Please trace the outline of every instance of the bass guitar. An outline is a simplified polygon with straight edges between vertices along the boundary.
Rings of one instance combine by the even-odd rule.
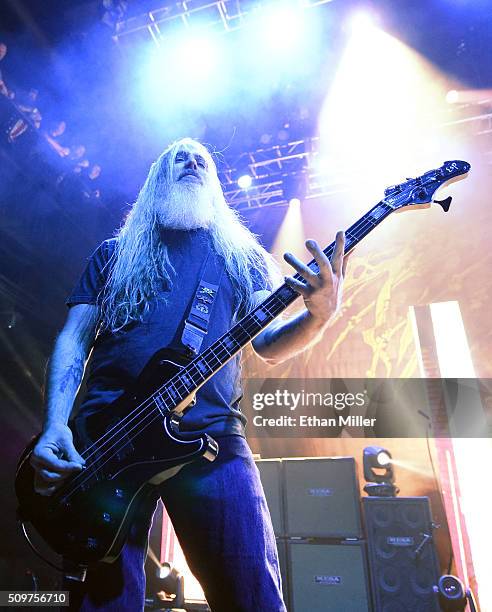
[[[21,456],[16,473],[15,488],[18,501],[18,517],[24,533],[30,542],[29,523],[50,548],[74,567],[84,568],[95,562],[112,562],[118,557],[140,505],[154,487],[174,475],[184,465],[199,458],[214,460],[219,450],[216,442],[206,434],[189,439],[179,434],[179,420],[192,401],[198,389],[294,301],[300,295],[284,283],[204,351],[191,359],[184,360],[166,349],[157,352],[145,367],[138,380],[139,395],[125,395],[109,406],[102,413],[87,417],[87,432],[92,444],[83,447],[74,430],[74,443],[86,461],[86,468],[66,479],[61,487],[50,497],[37,494],[34,489],[34,470],[30,463],[30,457],[37,440],[33,439]],[[393,212],[408,209],[429,207],[437,189],[451,182],[464,178],[470,169],[470,163],[458,161],[446,161],[440,168],[386,189],[383,199],[346,230],[345,254],[351,252],[360,241]],[[440,201],[434,200],[447,212],[451,201],[450,197]],[[332,257],[335,246],[334,241],[324,251],[328,258]],[[314,259],[308,265],[315,273],[319,270]],[[304,282],[297,273],[295,279]]]

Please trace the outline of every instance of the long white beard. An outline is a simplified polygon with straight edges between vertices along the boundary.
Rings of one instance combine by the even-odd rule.
[[[214,210],[212,194],[209,185],[196,182],[192,179],[185,178],[173,184],[169,192],[161,201],[159,207],[159,220],[162,227],[181,230],[188,230],[202,228],[209,228],[214,218]]]

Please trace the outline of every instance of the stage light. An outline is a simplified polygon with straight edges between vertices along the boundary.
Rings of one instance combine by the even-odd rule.
[[[311,237],[306,234],[302,212],[302,208],[300,204],[301,200],[294,195],[286,201],[290,204],[284,208],[285,212],[284,216],[275,238],[272,248],[272,252],[279,261],[282,273],[288,275],[292,274],[292,267],[284,260],[283,255],[287,250],[301,257],[306,251],[305,242],[306,238]]]
[[[247,189],[251,186],[252,182],[252,178],[249,174],[245,174],[241,176],[240,176],[237,182],[239,187],[242,189],[246,190]]]
[[[379,466],[383,467],[390,464],[392,461],[391,457],[386,451],[383,451],[379,452],[376,458],[377,462]]]
[[[455,90],[451,90],[447,93],[446,98],[446,102],[450,104],[453,104],[458,102],[459,95],[457,91]]]
[[[193,75],[194,78],[198,77],[202,80],[206,79],[214,69],[218,60],[218,50],[215,38],[210,36],[187,36],[177,42],[173,55],[176,62],[180,69]]]
[[[259,35],[266,45],[273,51],[284,51],[292,48],[298,45],[303,37],[305,29],[304,16],[305,10],[290,3],[278,3],[266,7],[260,12],[257,27]]]
[[[165,563],[158,567],[157,570],[157,575],[160,580],[163,580],[168,577],[171,572],[171,566],[169,563]]]
[[[316,11],[308,10],[297,2],[287,0],[283,2],[274,2],[261,6],[250,14],[247,25],[241,35],[243,41],[241,45],[244,49],[244,65],[243,70],[254,71],[254,79],[251,79],[251,86],[260,93],[271,90],[272,84],[285,77],[290,79],[297,74],[305,76],[310,67],[315,65],[322,51],[321,42],[321,26]]]
[[[392,458],[391,454],[386,449],[376,446],[365,447],[363,454],[363,461],[364,477],[368,484],[365,485],[364,490],[369,496],[377,496],[394,497],[398,493],[398,489],[394,484],[394,474]]]
[[[471,590],[466,588],[460,579],[453,575],[444,575],[439,578],[438,584],[434,588],[434,592],[438,594],[440,607],[445,612],[464,612],[468,602],[470,608],[470,612],[476,612],[477,608],[475,599]]]
[[[460,90],[452,89],[446,93],[446,102],[450,104],[471,104],[482,105],[488,107],[492,107],[492,89],[472,89]]]
[[[365,12],[357,12],[350,17],[350,28],[352,33],[356,35],[365,35],[373,29],[375,25],[375,20],[369,13]]]
[[[159,586],[161,591],[169,595],[174,595],[173,604],[174,607],[182,607],[184,604],[184,578],[180,572],[168,562],[164,562],[157,567],[157,577],[159,580]]]
[[[170,82],[180,91],[180,95],[187,98],[183,101],[187,104],[194,103],[201,104],[209,98],[215,88],[213,81],[218,75],[221,56],[219,50],[217,37],[200,35],[188,35],[176,39],[169,49],[167,56],[168,62],[164,69],[169,72]]]
[[[384,448],[376,446],[365,447],[363,454],[364,476],[367,482],[393,482],[394,478],[393,469],[391,465],[392,461],[391,454]],[[383,474],[374,471],[376,469],[380,469],[382,468],[386,468]]]
[[[381,184],[386,184],[388,177],[401,177],[401,168],[417,168],[434,163],[436,156],[440,157],[449,146],[455,151],[454,136],[436,135],[436,127],[441,121],[443,99],[450,87],[443,88],[445,80],[437,70],[413,50],[378,26],[377,14],[370,12],[352,14],[355,25],[349,36],[334,77],[327,89],[326,101],[319,115],[319,156],[333,160],[327,177],[350,183],[350,189],[343,201],[346,207],[357,207],[362,194],[379,193]],[[426,143],[424,156],[422,142]]]
[[[146,107],[150,107],[156,114],[165,115],[169,120],[169,112],[175,109],[181,111],[188,107],[202,107],[216,97],[217,93],[222,89],[227,78],[227,71],[225,63],[227,54],[221,51],[221,42],[217,36],[197,34],[188,34],[166,38],[159,49],[153,48],[147,56],[140,78],[141,84],[142,98]]]
[[[443,610],[456,611],[462,611],[466,608],[466,603],[465,589],[463,584],[457,577],[450,575],[443,575],[439,580],[438,584],[433,590],[438,593],[441,607]]]

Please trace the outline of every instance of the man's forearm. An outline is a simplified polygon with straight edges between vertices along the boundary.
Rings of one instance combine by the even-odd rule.
[[[44,428],[54,423],[67,423],[79,388],[83,377],[85,364],[87,355],[85,349],[69,335],[61,333],[56,340],[53,353],[48,363],[46,378]]]
[[[276,363],[286,360],[314,345],[319,341],[328,325],[328,321],[316,318],[306,309],[286,321],[272,323],[254,342],[254,347],[257,353],[265,360]]]

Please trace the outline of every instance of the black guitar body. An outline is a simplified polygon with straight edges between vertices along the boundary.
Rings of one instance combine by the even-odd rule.
[[[176,474],[183,465],[201,458],[212,460],[218,455],[218,444],[206,433],[187,440],[177,432],[178,414],[182,414],[193,398],[189,397],[174,413],[150,417],[134,410],[188,362],[178,354],[165,348],[155,354],[143,370],[137,382],[138,395],[124,395],[100,413],[88,417],[85,421],[86,430],[83,441],[72,426],[75,447],[86,459],[86,469],[71,476],[53,496],[42,496],[34,491],[34,471],[30,464],[30,455],[39,437],[34,438],[21,457],[16,474],[15,487],[19,505],[18,513],[21,521],[30,523],[54,551],[75,565],[86,566],[97,561],[112,562],[117,558],[123,546],[131,524],[141,504],[155,486]],[[93,450],[87,447],[87,438],[92,441],[100,440],[104,441]],[[125,419],[131,412],[133,417]]]

